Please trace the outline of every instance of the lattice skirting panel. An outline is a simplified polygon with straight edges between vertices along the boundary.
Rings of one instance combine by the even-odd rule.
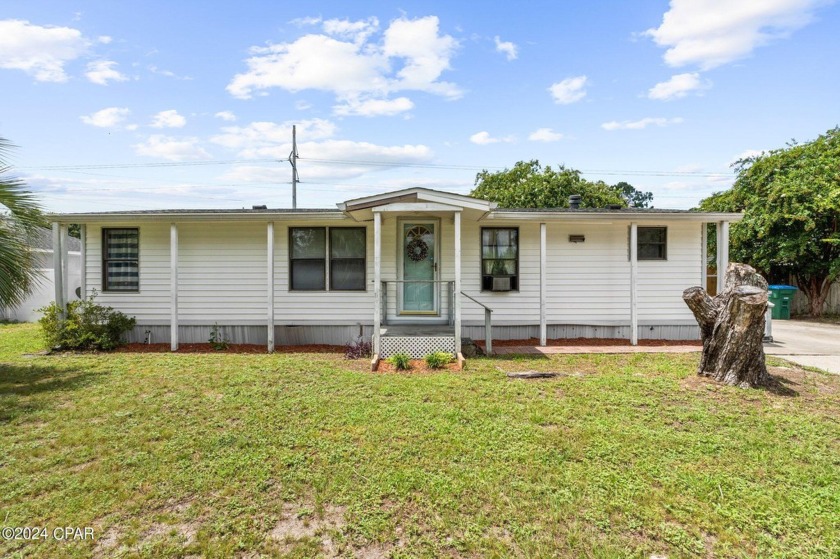
[[[454,336],[442,336],[432,337],[410,336],[403,337],[395,336],[385,336],[381,338],[380,349],[381,353],[380,357],[386,358],[398,353],[405,353],[409,355],[414,359],[420,359],[434,352],[445,352],[455,356],[455,341]]]

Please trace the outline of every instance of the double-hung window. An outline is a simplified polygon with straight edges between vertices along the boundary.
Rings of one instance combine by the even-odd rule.
[[[110,292],[139,292],[139,230],[135,228],[104,228],[103,233],[103,291]]]
[[[295,291],[318,290],[326,290],[328,284],[331,291],[364,291],[366,287],[366,229],[357,227],[294,227],[289,229],[290,261],[290,289]]]
[[[518,290],[519,230],[515,228],[488,227],[481,230],[481,260],[482,290],[491,291],[503,291]]]

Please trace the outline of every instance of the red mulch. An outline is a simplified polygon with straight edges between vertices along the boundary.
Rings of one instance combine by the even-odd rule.
[[[461,368],[456,360],[438,369],[434,369],[427,367],[425,361],[421,359],[414,359],[410,361],[410,369],[406,370],[397,370],[395,366],[383,359],[381,359],[377,367],[376,372],[385,373],[433,373],[440,372],[445,370],[454,372],[461,371]]]
[[[547,346],[630,346],[630,340],[622,338],[620,339],[608,338],[571,338],[567,339],[551,339],[547,340]],[[702,346],[702,341],[698,340],[667,340],[639,339],[637,345],[654,347],[661,346],[682,346],[687,345]],[[493,345],[500,347],[523,346],[539,346],[539,339],[535,338],[530,339],[512,340],[493,340]],[[484,347],[484,340],[474,340],[477,345]]]
[[[176,353],[224,353],[247,354],[264,354],[268,352],[265,344],[230,344],[225,350],[216,350],[208,343],[181,343]],[[344,353],[344,347],[324,344],[310,344],[308,345],[282,346],[275,346],[275,353]],[[117,348],[115,352],[132,353],[171,353],[170,344],[166,343],[143,344],[139,343],[130,343]]]

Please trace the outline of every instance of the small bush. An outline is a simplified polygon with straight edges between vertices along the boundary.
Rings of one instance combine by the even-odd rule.
[[[443,367],[450,363],[452,359],[451,355],[445,352],[436,352],[428,355],[424,357],[427,367],[434,369],[438,369]]]
[[[410,367],[411,356],[405,353],[397,353],[390,357],[387,361],[392,365],[398,370],[408,370]]]
[[[352,359],[369,358],[372,353],[372,345],[370,341],[360,336],[360,337],[353,341],[349,342],[345,345],[345,359]]]
[[[39,321],[48,347],[69,350],[111,350],[121,345],[123,334],[133,329],[136,323],[135,319],[109,307],[96,304],[94,300],[97,294],[95,290],[92,295],[86,299],[72,301],[66,304],[66,316],[62,321],[61,310],[54,302],[38,310],[44,314]]]
[[[221,351],[226,350],[229,346],[229,341],[225,335],[223,329],[219,327],[218,323],[214,323],[210,334],[209,343],[214,350]]]

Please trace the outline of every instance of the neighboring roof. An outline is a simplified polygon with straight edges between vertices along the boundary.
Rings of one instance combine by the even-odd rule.
[[[32,248],[49,251],[53,250],[52,235],[52,230],[45,228],[40,228],[29,237],[28,243]],[[73,237],[68,237],[68,250],[72,252],[77,252],[81,250],[81,243],[80,239]]]

